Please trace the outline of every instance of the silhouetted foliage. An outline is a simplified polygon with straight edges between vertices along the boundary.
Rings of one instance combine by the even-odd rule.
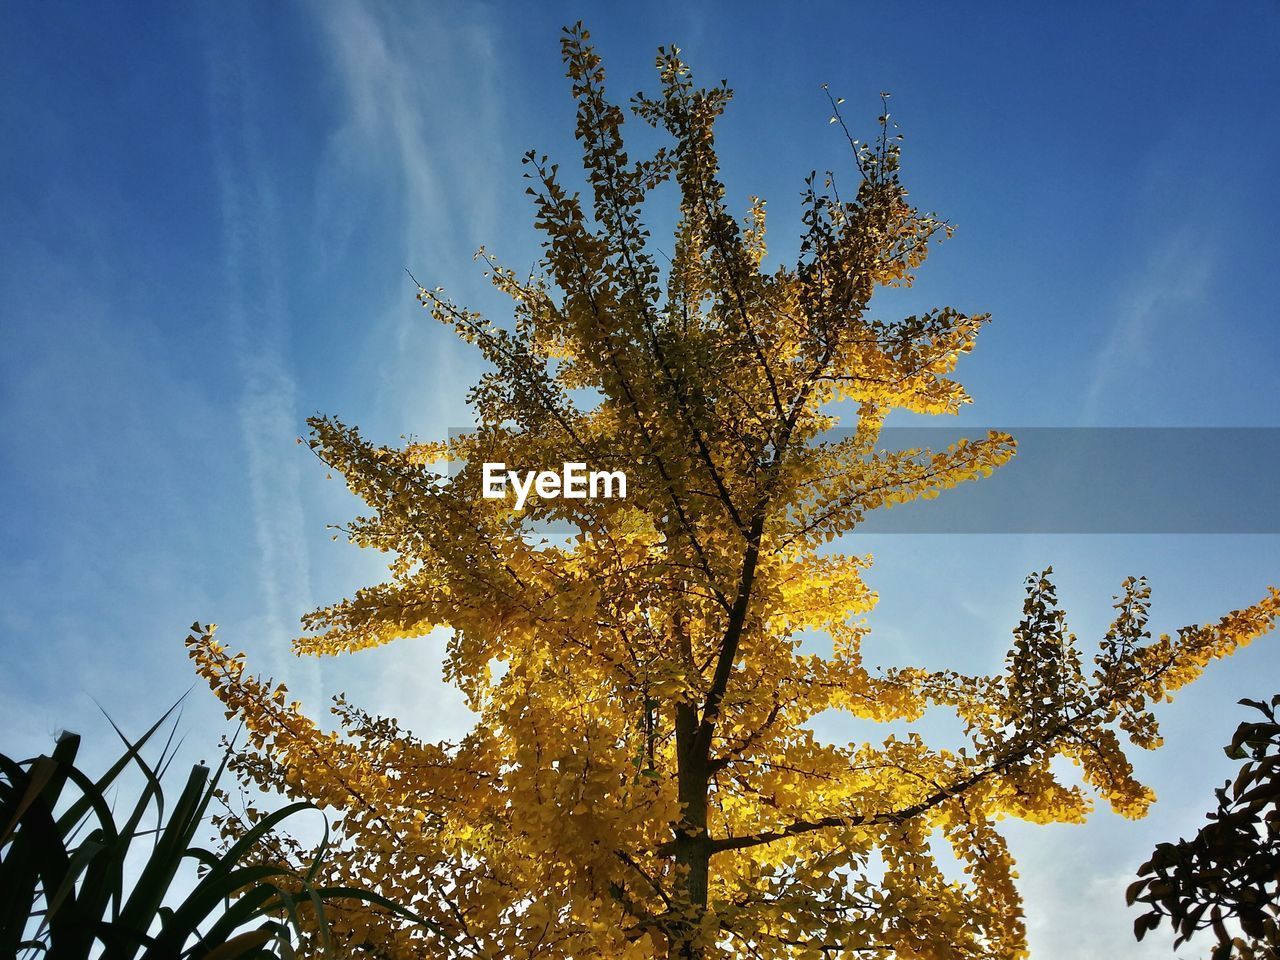
[[[105,774],[94,780],[77,765],[80,736],[62,733],[51,754],[18,762],[0,753],[0,957],[124,960],[239,960],[294,957],[295,940],[327,953],[325,903],[328,898],[363,900],[411,917],[381,897],[357,889],[321,886],[316,882],[324,847],[305,873],[268,861],[261,846],[284,819],[315,806],[301,801],[256,819],[231,846],[217,854],[194,845],[226,761],[214,772],[195,764],[167,817],[162,780],[172,759],[173,733],[153,766],[140,753],[172,713],[172,709],[135,743],[120,734],[126,749]],[[117,811],[119,780],[132,767],[145,779],[134,804]],[[187,860],[201,865],[190,892],[177,903]]]
[[[1138,940],[1167,918],[1178,934],[1175,946],[1181,946],[1199,930],[1211,929],[1218,941],[1210,957],[1215,960],[1237,957],[1247,960],[1271,960],[1280,956],[1280,767],[1280,722],[1276,722],[1280,693],[1269,704],[1246,699],[1239,702],[1260,712],[1264,719],[1241,723],[1225,751],[1231,758],[1245,761],[1234,781],[1227,781],[1216,793],[1218,809],[1208,814],[1208,823],[1190,840],[1158,844],[1150,860],[1139,869],[1140,878],[1128,889],[1127,900],[1150,908],[1134,922]]]

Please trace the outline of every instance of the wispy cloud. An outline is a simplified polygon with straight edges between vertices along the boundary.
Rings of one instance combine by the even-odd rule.
[[[496,233],[499,215],[491,189],[502,141],[498,59],[484,18],[419,9],[398,11],[347,4],[324,6],[322,23],[344,99],[341,120],[330,139],[318,186],[317,203],[325,223],[321,233],[336,225],[335,236],[342,236],[354,195],[393,192],[399,262],[435,283],[467,271],[472,250]],[[372,386],[382,391],[379,401],[414,418],[413,430],[443,434],[457,422],[460,402],[468,384],[452,343],[440,348],[450,353],[436,357],[429,376],[423,376],[421,343],[422,315],[405,307],[412,293],[406,281],[389,287],[377,321],[387,341],[386,350],[401,367]],[[433,425],[420,422],[434,411],[441,419]]]
[[[483,17],[427,11],[423,8],[395,11],[357,5],[333,5],[322,8],[322,32],[340,94],[336,124],[326,145],[317,177],[316,201],[321,260],[341,264],[352,215],[352,197],[391,198],[378,249],[395,281],[376,293],[372,323],[376,332],[379,376],[360,384],[360,390],[376,391],[376,404],[393,420],[418,435],[444,437],[450,427],[467,422],[462,400],[477,371],[471,350],[442,335],[427,343],[426,332],[439,333],[413,302],[411,288],[398,270],[405,266],[436,283],[479,272],[469,261],[474,248],[497,231],[498,209],[490,185],[503,138],[498,93],[499,66]],[[440,670],[446,634],[438,630],[428,637],[364,653],[344,666],[344,687],[374,711],[392,714],[427,739],[460,737],[473,721],[460,692],[444,684]],[[424,47],[424,37],[449,39]]]
[[[224,242],[226,316],[241,378],[236,404],[246,455],[248,489],[260,556],[253,579],[260,587],[264,613],[262,628],[275,675],[289,675],[292,686],[304,695],[318,690],[318,666],[299,667],[286,657],[299,615],[313,608],[298,464],[294,444],[300,426],[295,404],[296,386],[289,359],[287,303],[283,286],[279,201],[265,165],[264,151],[252,106],[253,91],[241,24],[233,16],[220,25],[217,41],[207,40],[211,127]]]
[[[1083,869],[1075,871],[1061,867],[1070,854],[1059,846],[1052,855],[1057,864],[1020,861],[1021,888],[1026,904],[1030,954],[1038,960],[1096,960],[1108,957],[1122,957],[1128,960],[1163,960],[1173,955],[1171,948],[1173,938],[1167,924],[1137,943],[1132,932],[1132,923],[1140,913],[1136,910],[1125,910],[1124,889],[1136,878],[1127,874],[1090,875]],[[1072,839],[1061,837],[1062,846],[1072,845]]]
[[[1214,265],[1214,246],[1197,225],[1188,223],[1169,234],[1153,251],[1145,267],[1126,293],[1118,299],[1115,321],[1098,351],[1093,367],[1093,374],[1084,398],[1082,416],[1083,422],[1095,424],[1112,390],[1124,379],[1145,366],[1155,341],[1159,337],[1162,319],[1204,296],[1212,276]]]

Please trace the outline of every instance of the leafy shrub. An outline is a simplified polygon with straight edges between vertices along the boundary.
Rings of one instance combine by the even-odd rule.
[[[1230,758],[1245,761],[1236,778],[1215,792],[1219,805],[1193,839],[1158,844],[1150,860],[1139,869],[1139,879],[1128,888],[1128,902],[1144,904],[1149,910],[1134,922],[1138,940],[1167,918],[1178,935],[1174,947],[1181,946],[1198,930],[1211,929],[1219,941],[1210,955],[1212,959],[1269,960],[1280,956],[1280,723],[1277,719],[1280,695],[1274,696],[1269,704],[1246,699],[1239,702],[1260,712],[1263,719],[1241,723],[1225,751]]]
[[[319,944],[328,953],[325,901],[340,898],[363,900],[412,918],[408,913],[369,891],[317,885],[326,841],[306,870],[263,861],[259,847],[285,819],[314,806],[299,801],[265,816],[219,853],[194,845],[227,760],[212,772],[202,764],[193,766],[168,815],[162,782],[173,754],[173,730],[154,767],[140,753],[173,713],[173,707],[135,743],[118,731],[126,749],[103,775],[94,780],[77,765],[80,736],[62,733],[51,753],[20,762],[0,753],[0,940],[0,956],[76,960],[93,956],[108,960],[238,960],[294,957],[296,940]],[[141,772],[145,781],[133,805],[117,814],[109,796],[130,767]],[[176,884],[189,860],[199,865],[193,887],[179,902]]]

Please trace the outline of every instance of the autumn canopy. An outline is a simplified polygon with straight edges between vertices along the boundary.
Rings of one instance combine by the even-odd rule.
[[[395,722],[337,698],[338,733],[327,732],[203,630],[189,640],[198,669],[250,736],[237,767],[251,782],[323,804],[335,818],[341,847],[329,861],[335,880],[364,884],[430,919],[420,926],[359,903],[333,909],[333,935],[385,957],[1019,957],[1025,953],[1021,905],[997,819],[1079,822],[1098,797],[1126,816],[1141,816],[1154,797],[1132,774],[1122,741],[1149,749],[1160,742],[1150,707],[1273,625],[1280,592],[1211,624],[1153,638],[1147,627],[1148,587],[1138,579],[1124,583],[1111,630],[1086,653],[1067,631],[1048,573],[1032,575],[1004,674],[989,676],[863,666],[864,615],[877,602],[851,534],[868,511],[928,496],[988,473],[1013,456],[1013,438],[994,433],[942,451],[878,449],[879,430],[890,411],[951,415],[969,399],[951,373],[987,319],[947,307],[898,320],[877,319],[870,304],[877,287],[908,285],[947,223],[912,207],[899,177],[899,140],[887,115],[868,144],[852,140],[849,188],[829,175],[806,183],[798,260],[765,270],[765,201],[752,198],[739,218],[725,198],[712,131],[731,91],[696,87],[676,48],[658,52],[659,92],[632,98],[629,113],[667,138],[656,154],[631,158],[623,146],[625,111],[605,97],[603,67],[579,27],[563,39],[585,175],[581,194],[546,157],[526,155],[536,229],[544,236],[541,270],[525,278],[484,252],[492,282],[512,299],[510,321],[483,318],[429,286],[417,290],[423,307],[482,353],[490,369],[470,393],[476,428],[444,442],[381,446],[335,418],[312,419],[311,447],[368,507],[348,528],[351,542],[389,554],[390,578],[306,616],[298,654],[338,655],[447,627],[446,676],[465,693],[476,723],[461,743],[424,743]],[[524,472],[574,462],[628,473],[626,499],[485,499],[481,466],[490,461]],[[914,734],[875,743],[828,744],[814,737],[807,721],[829,709],[876,721],[914,720],[935,707],[960,716],[969,742],[963,750],[935,748]],[[680,205],[674,239],[654,242],[641,219],[647,199]],[[1060,781],[1056,756],[1078,764],[1083,783]]]

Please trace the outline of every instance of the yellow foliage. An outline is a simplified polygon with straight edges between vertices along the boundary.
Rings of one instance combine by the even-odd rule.
[[[337,934],[387,957],[823,957],[834,949],[879,958],[1024,957],[1026,943],[1012,860],[994,823],[1007,814],[1038,822],[1081,822],[1095,794],[1124,815],[1141,816],[1153,797],[1134,777],[1117,729],[1141,748],[1160,742],[1148,708],[1272,625],[1280,593],[1213,624],[1150,640],[1143,582],[1126,582],[1117,617],[1087,676],[1046,574],[1033,576],[1005,674],[982,678],[911,668],[871,673],[862,662],[863,615],[877,600],[862,578],[871,560],[829,549],[870,511],[917,499],[989,473],[1014,455],[1013,438],[997,433],[938,452],[878,450],[880,427],[891,410],[949,415],[969,399],[950,374],[986,320],[947,308],[889,323],[869,313],[876,288],[907,283],[947,224],[912,208],[898,177],[898,145],[884,119],[880,139],[853,148],[862,181],[848,198],[810,182],[799,262],[764,273],[765,202],[753,198],[743,226],[727,209],[711,132],[730,95],[726,88],[697,89],[676,50],[659,52],[660,95],[635,99],[634,114],[671,138],[653,157],[633,162],[622,148],[623,111],[604,98],[601,64],[579,28],[564,39],[587,177],[585,198],[544,157],[527,156],[536,224],[545,237],[542,275],[524,281],[483,252],[493,283],[512,299],[514,322],[500,326],[423,286],[421,305],[477,348],[491,367],[471,395],[479,426],[446,442],[380,447],[334,418],[313,419],[311,447],[370,509],[348,527],[351,542],[391,554],[391,579],[306,616],[298,653],[337,655],[447,627],[446,675],[466,693],[477,721],[462,743],[432,744],[338,699],[339,732],[325,732],[277,687],[255,678],[204,629],[188,641],[199,672],[249,733],[238,769],[255,783],[324,805],[339,817],[334,877],[370,887],[431,919],[426,929],[367,908],[338,910]],[[481,464],[494,459],[524,470],[574,461],[629,473],[628,499],[531,500],[524,511],[481,495]],[[876,720],[916,719],[929,707],[956,711],[971,739],[965,751],[934,750],[916,736],[840,747],[816,741],[807,722],[829,708]],[[644,197],[666,180],[678,190],[679,218],[670,265],[657,261],[639,214]],[[1078,763],[1088,789],[1061,783],[1050,764],[1059,755]],[[839,400],[857,405],[850,437],[830,440]],[[804,632],[829,636],[830,656],[803,653]],[[571,535],[535,537],[535,523],[557,523]],[[937,844],[948,846],[958,869],[940,864]]]

